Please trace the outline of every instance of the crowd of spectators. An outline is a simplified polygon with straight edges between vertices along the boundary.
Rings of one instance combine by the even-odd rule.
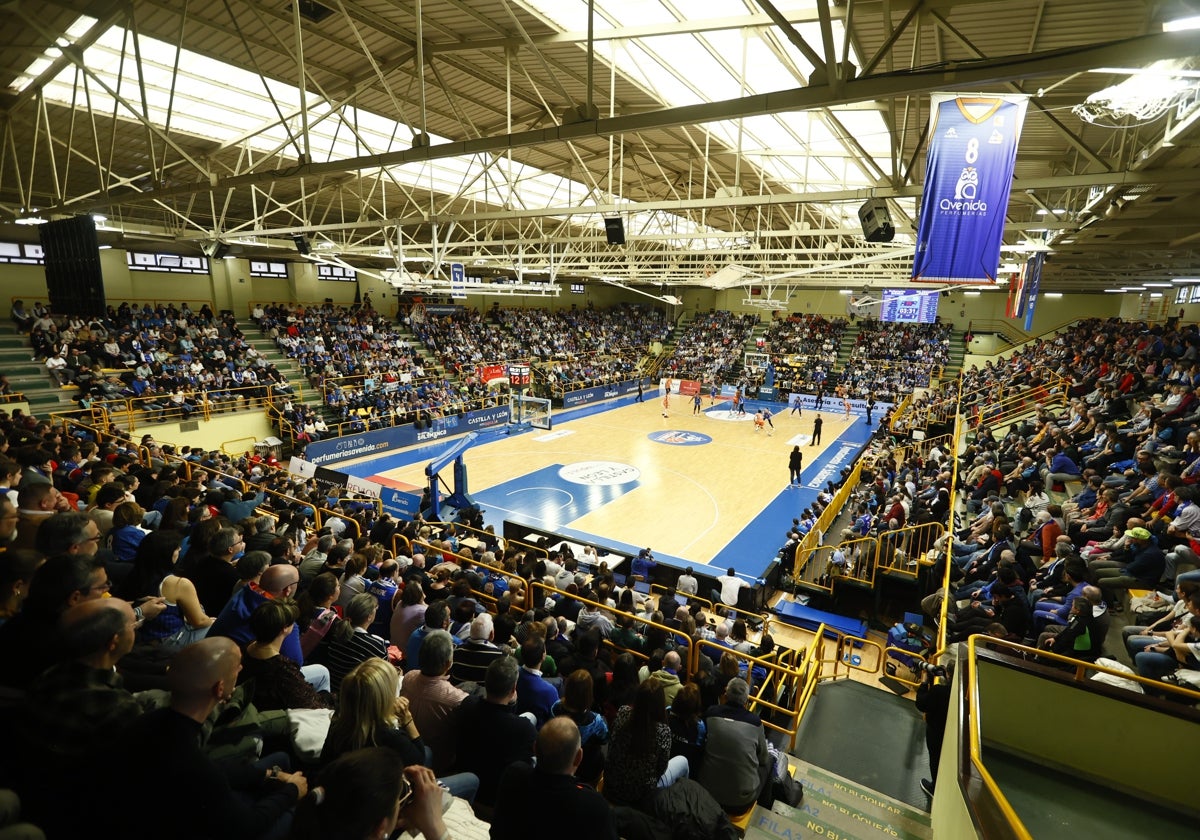
[[[877,400],[893,402],[917,388],[927,387],[931,380],[931,369],[923,366],[879,362],[867,360],[850,360],[840,373],[839,384],[844,386],[846,394],[852,398],[865,399],[873,394]]]
[[[195,311],[185,302],[178,305],[171,303],[109,306],[103,317],[54,317],[39,302],[22,322],[28,325],[34,360],[41,360],[59,386],[76,388],[78,401],[85,406],[127,400],[149,420],[186,418],[202,409],[218,411],[263,402],[270,386],[283,393],[291,391],[280,371],[247,343],[231,314],[216,315],[206,303]]]
[[[952,327],[950,323],[908,324],[890,323],[868,318],[860,320],[860,330],[850,357],[853,362],[872,360],[911,364],[928,368],[948,365]]]
[[[693,379],[704,382],[722,382],[732,377],[742,358],[745,343],[760,320],[757,313],[736,314],[725,310],[715,310],[707,313],[697,313],[678,340],[674,354],[667,363],[665,373],[674,378]]]
[[[829,377],[835,366],[841,341],[846,328],[846,320],[842,318],[827,319],[821,316],[807,314],[799,315],[793,314],[785,319],[773,320],[769,326],[763,340],[763,351],[769,355],[776,372],[776,386],[782,391],[815,392],[824,384],[828,389],[833,381]]]
[[[960,484],[971,517],[954,536],[950,549],[956,566],[950,628],[959,636],[983,630],[1092,662],[1104,652],[1104,642],[1129,589],[1176,592],[1177,600],[1158,598],[1172,614],[1152,632],[1126,631],[1125,650],[1137,673],[1154,681],[1200,667],[1200,624],[1189,617],[1200,613],[1191,583],[1200,580],[1200,572],[1188,571],[1200,562],[1200,335],[1196,326],[1090,319],[1036,343],[1003,361],[964,372],[965,412],[971,412],[977,431],[962,457]],[[987,406],[1003,395],[1028,408],[1028,419],[995,428]],[[929,405],[938,405],[947,395],[933,394]]]
[[[9,490],[0,495],[0,653],[7,718],[30,724],[8,732],[0,782],[20,792],[26,816],[53,837],[77,836],[100,820],[106,834],[131,832],[149,813],[141,808],[103,808],[129,783],[153,799],[149,812],[188,818],[190,836],[307,837],[330,813],[311,800],[318,782],[328,800],[367,745],[385,749],[411,782],[436,778],[461,805],[459,821],[484,835],[489,829],[469,809],[491,820],[493,836],[516,837],[528,814],[513,804],[554,779],[610,780],[604,796],[587,801],[597,820],[582,836],[617,837],[616,805],[644,810],[640,819],[703,819],[711,836],[734,836],[727,817],[786,787],[787,759],[768,744],[761,720],[748,709],[751,685],[763,675],[740,670],[732,652],[772,653],[769,634],[752,644],[744,623],[731,618],[715,628],[670,592],[652,608],[593,556],[576,557],[567,543],[535,553],[475,529],[471,540],[452,523],[378,517],[371,505],[344,504],[314,530],[314,507],[336,504],[310,483],[260,458],[160,446],[153,438],[81,440],[42,420],[0,416],[0,471]],[[685,643],[710,637],[731,652],[689,674],[684,661]],[[552,583],[568,592],[524,612],[525,591],[532,580]],[[409,830],[443,832],[440,804],[407,815]],[[80,807],[63,809],[57,792],[71,784]],[[615,651],[600,644],[619,624],[626,631]],[[626,649],[650,656],[645,672]],[[333,710],[322,717],[303,717],[303,710]]]

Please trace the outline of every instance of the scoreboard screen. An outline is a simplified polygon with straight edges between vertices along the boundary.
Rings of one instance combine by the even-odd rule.
[[[886,289],[883,292],[880,321],[903,323],[935,323],[937,316],[940,292],[936,290]]]

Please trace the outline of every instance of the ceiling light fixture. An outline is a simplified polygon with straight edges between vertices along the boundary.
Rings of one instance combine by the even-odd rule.
[[[1163,32],[1169,32],[1185,31],[1193,29],[1200,28],[1200,16],[1189,16],[1163,22]]]

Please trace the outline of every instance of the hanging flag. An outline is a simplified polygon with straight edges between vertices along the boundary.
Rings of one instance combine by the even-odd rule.
[[[1045,261],[1045,252],[1036,252],[1027,260],[1025,272],[1025,286],[1027,290],[1025,309],[1025,317],[1024,328],[1026,332],[1031,332],[1034,318],[1035,310],[1039,292],[1042,269]]]
[[[913,273],[913,282],[944,284],[971,284],[994,283],[999,265],[999,256],[1018,143],[1027,104],[1026,96],[956,96],[952,94],[934,94],[931,99],[932,111],[924,189],[920,213]]]

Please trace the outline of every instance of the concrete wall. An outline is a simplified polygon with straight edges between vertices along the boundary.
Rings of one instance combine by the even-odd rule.
[[[200,446],[208,450],[220,450],[224,448],[231,454],[238,454],[253,449],[254,443],[276,434],[268,420],[261,411],[242,411],[238,413],[213,415],[207,422],[200,418],[198,431],[180,432],[180,422],[152,423],[139,423],[129,430],[136,440],[144,433],[151,433],[159,440],[181,445]]]
[[[1095,780],[1133,796],[1172,803],[1183,809],[1191,809],[1195,801],[1195,785],[1188,768],[1193,763],[1190,751],[1172,747],[1196,742],[1196,723],[1141,705],[1141,695],[1131,694],[1128,703],[1018,670],[983,661],[979,663],[980,716],[984,741],[1014,753]],[[1103,732],[1081,728],[1081,721],[1103,721]],[[1105,733],[1129,733],[1129,737],[1105,737]],[[1146,761],[1148,746],[1156,759]]]

